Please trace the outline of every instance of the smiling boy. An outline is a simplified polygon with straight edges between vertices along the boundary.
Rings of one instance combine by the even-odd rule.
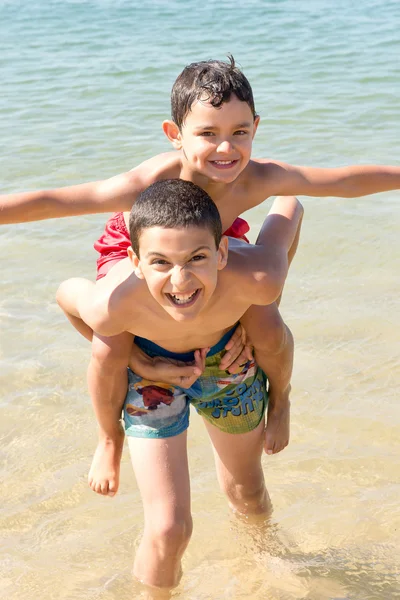
[[[172,119],[163,122],[163,129],[176,152],[163,154],[146,161],[131,171],[106,180],[48,191],[0,196],[0,222],[7,223],[116,210],[129,210],[139,194],[153,182],[173,178],[180,178],[197,184],[211,196],[219,210],[224,231],[241,239],[249,228],[243,220],[237,220],[238,215],[262,202],[271,195],[296,195],[357,197],[400,187],[400,167],[358,166],[329,169],[294,166],[268,159],[251,159],[252,142],[260,121],[255,109],[251,86],[231,57],[230,62],[210,61],[194,63],[185,68],[174,84],[171,97]],[[268,374],[270,386],[270,398],[266,437],[267,452],[272,453],[281,447],[288,434],[289,388],[293,350],[292,339],[279,314],[276,305],[254,306],[240,319],[254,347],[257,361]],[[122,258],[126,257],[130,241],[126,224],[127,216],[117,212],[108,222],[104,233],[95,246],[100,253],[97,276],[102,277]],[[103,488],[104,481],[113,493],[118,487],[118,462],[109,450],[110,440],[104,435],[95,456],[90,475],[93,489]],[[118,343],[111,340],[103,357],[103,369],[112,369],[113,356],[118,356]],[[296,239],[288,255],[290,261],[296,249]]]
[[[93,405],[103,410],[104,399],[112,398],[115,405],[121,405],[124,397],[124,418],[132,462],[143,503],[145,523],[144,532],[135,560],[134,573],[141,581],[154,586],[169,587],[177,584],[181,573],[180,561],[191,535],[190,487],[187,457],[187,432],[190,403],[203,418],[214,449],[219,482],[233,509],[245,515],[267,513],[271,505],[264,481],[261,458],[264,436],[264,414],[268,400],[264,374],[254,361],[249,361],[234,375],[218,368],[224,347],[242,316],[252,304],[263,306],[274,301],[280,293],[287,273],[289,250],[293,243],[302,215],[302,207],[295,198],[276,199],[255,246],[236,240],[230,240],[222,234],[221,220],[216,206],[204,191],[190,182],[174,179],[155,183],[140,194],[131,211],[130,230],[132,245],[128,250],[129,258],[121,261],[97,285],[82,279],[70,279],[59,287],[58,301],[68,315],[82,320],[99,335],[96,342],[107,345],[111,335],[119,338],[120,365],[106,375],[102,372],[101,385],[91,389]],[[203,373],[189,389],[146,380],[126,368],[132,345],[132,333],[136,343],[148,356],[161,356],[183,361],[193,360],[195,350]],[[114,426],[114,415],[107,425],[103,414],[101,425],[105,430]],[[94,369],[98,359],[93,354]]]

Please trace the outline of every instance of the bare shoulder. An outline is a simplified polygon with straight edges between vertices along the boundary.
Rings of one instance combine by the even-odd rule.
[[[271,196],[283,194],[284,184],[287,179],[289,174],[293,167],[283,162],[271,159],[251,159],[240,177],[240,182],[238,181],[242,186],[241,193],[242,201],[241,210],[244,211],[259,205],[265,200]]]
[[[276,162],[268,159],[251,159],[245,169],[239,177],[238,182],[241,187],[240,194],[243,201],[242,211],[252,208],[260,204],[269,197],[274,194],[276,188],[275,181],[275,176]]]
[[[163,153],[155,156],[143,162],[128,173],[133,179],[140,179],[143,183],[145,187],[157,181],[165,179],[179,178],[182,164],[180,154],[179,152],[173,151],[171,152]]]
[[[284,170],[291,167],[287,163],[269,158],[264,159],[254,159],[250,161],[252,170],[252,175],[255,179],[264,181],[266,185],[267,184],[273,184],[275,181],[277,176]]]
[[[95,183],[94,194],[94,200],[97,204],[102,206],[102,212],[113,211],[130,211],[133,204],[138,196],[143,190],[156,181],[164,179],[179,177],[180,171],[180,157],[178,152],[170,152],[155,156],[143,162],[131,170],[117,175],[105,180],[101,181]]]

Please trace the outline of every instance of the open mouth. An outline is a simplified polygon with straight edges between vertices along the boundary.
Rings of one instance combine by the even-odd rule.
[[[197,299],[201,290],[199,288],[190,294],[177,294],[167,293],[165,294],[173,305],[182,308],[191,307]]]
[[[231,168],[237,164],[239,160],[215,160],[213,161],[209,161],[213,164],[212,165],[219,169],[227,169]]]

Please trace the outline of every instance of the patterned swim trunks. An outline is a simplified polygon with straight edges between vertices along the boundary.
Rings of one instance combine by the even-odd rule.
[[[143,379],[128,369],[128,391],[124,405],[124,418],[126,434],[133,437],[162,438],[176,436],[188,428],[190,404],[194,406],[197,412],[215,426],[227,433],[246,433],[256,428],[264,415],[268,400],[266,388],[266,378],[262,370],[252,361],[248,361],[237,375],[219,369],[219,363],[225,352],[224,348],[235,330],[236,326],[223,336],[207,355],[205,371],[189,389]],[[195,360],[193,352],[179,354],[170,352],[143,338],[135,337],[135,342],[149,357],[160,356],[187,362]]]

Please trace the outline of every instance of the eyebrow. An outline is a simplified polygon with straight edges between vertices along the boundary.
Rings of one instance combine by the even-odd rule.
[[[164,258],[168,258],[167,256],[161,253],[153,251],[149,251],[151,252],[146,253],[145,258],[149,258],[155,256],[161,257]],[[197,248],[189,253],[188,255],[193,255],[202,250],[207,249],[205,250],[210,250],[210,247],[206,245],[202,245]]]
[[[194,128],[195,131],[202,130],[213,130],[218,128],[214,125],[202,125]],[[251,126],[251,122],[244,122],[233,126],[233,129],[249,128]]]

